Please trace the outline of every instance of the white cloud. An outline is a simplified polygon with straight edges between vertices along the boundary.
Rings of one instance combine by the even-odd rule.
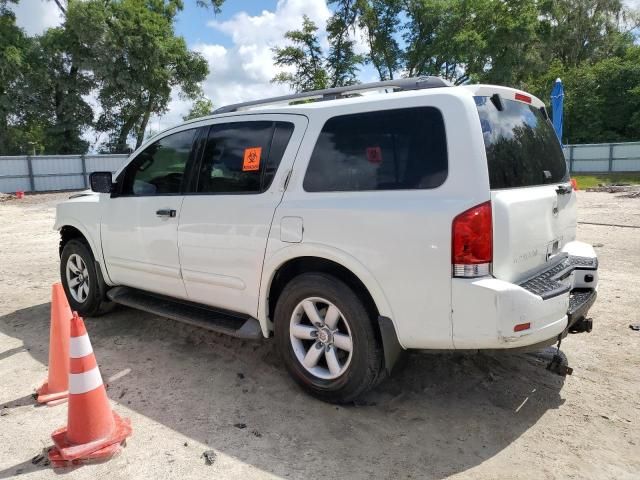
[[[273,64],[272,47],[284,45],[284,36],[287,31],[300,29],[305,14],[318,25],[321,42],[326,48],[326,35],[323,28],[331,14],[325,0],[279,0],[274,11],[264,10],[258,15],[252,16],[240,11],[227,21],[210,21],[208,26],[229,36],[232,42],[231,46],[227,47],[217,44],[200,43],[189,46],[194,50],[200,52],[209,63],[210,74],[203,84],[204,93],[214,102],[216,107],[245,101],[290,93],[288,86],[272,84],[270,80],[281,70]],[[180,123],[190,107],[190,102],[181,99],[174,93],[167,114],[158,119],[153,119],[151,127],[155,130]]]
[[[13,6],[12,8],[16,16],[16,22],[19,27],[23,28],[28,35],[38,35],[43,33],[46,29],[60,25],[63,20],[63,16],[54,2],[50,0],[20,0],[18,4]]]

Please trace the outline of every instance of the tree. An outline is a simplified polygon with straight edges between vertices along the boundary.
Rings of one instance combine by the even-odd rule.
[[[357,74],[359,70],[359,65],[365,61],[364,57],[355,53],[354,49],[355,43],[350,34],[350,30],[353,26],[355,19],[354,13],[350,6],[351,0],[344,0],[339,8],[327,22],[327,30],[330,46],[328,54],[325,62],[327,66],[329,74],[329,86],[334,87],[350,85],[357,83]]]
[[[213,102],[209,98],[205,97],[202,97],[195,100],[192,107],[188,113],[188,114],[182,117],[184,121],[192,120],[193,119],[203,117],[211,114],[214,108]]]
[[[277,47],[273,49],[275,65],[283,67],[292,67],[294,71],[280,72],[271,81],[275,83],[289,84],[292,89],[297,92],[327,88],[329,81],[317,35],[318,26],[305,15],[303,19],[302,30],[287,31],[284,38],[292,43],[284,47]]]
[[[128,138],[132,133],[136,140],[136,147],[140,146],[151,114],[161,114],[166,111],[173,88],[188,98],[196,98],[202,93],[199,84],[208,74],[208,62],[198,53],[189,51],[183,38],[174,36],[173,19],[183,4],[179,1],[139,0],[119,0],[106,3],[102,0],[88,0],[83,2],[73,2],[67,6],[65,27],[74,33],[83,49],[82,68],[91,71],[99,87],[98,99],[103,110],[96,123],[97,130],[109,133],[106,149],[113,152],[124,152],[128,150]]]

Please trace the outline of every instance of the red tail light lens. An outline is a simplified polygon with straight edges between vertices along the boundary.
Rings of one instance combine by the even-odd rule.
[[[452,226],[452,257],[453,277],[477,277],[489,274],[492,260],[492,210],[490,202],[486,202],[465,211],[454,218]]]
[[[571,178],[570,181],[574,191],[578,191],[579,189],[577,179],[573,178]]]
[[[517,100],[525,102],[530,104],[532,103],[532,99],[530,96],[519,93],[515,93],[515,100]]]

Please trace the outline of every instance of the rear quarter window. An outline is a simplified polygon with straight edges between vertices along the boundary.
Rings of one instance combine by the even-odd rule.
[[[427,189],[439,187],[446,180],[448,168],[445,130],[442,114],[435,107],[417,107],[361,113],[334,117],[328,120],[323,127],[311,156],[303,184],[304,189],[309,192],[396,190],[409,189]]]
[[[490,184],[490,189],[518,188],[568,181],[568,170],[561,147],[551,124],[539,109],[531,105],[518,101],[502,99],[503,111],[499,110],[489,97],[475,97],[483,134],[487,158]]]

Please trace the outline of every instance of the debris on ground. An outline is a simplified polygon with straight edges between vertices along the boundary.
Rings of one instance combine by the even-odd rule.
[[[255,437],[260,438],[262,437],[262,435],[259,431],[255,430],[251,430],[253,431],[251,432]]]
[[[635,331],[640,331],[640,324],[631,324],[630,323],[629,328]]]
[[[237,423],[233,425],[233,426],[239,429],[244,429],[248,426],[244,423]]]
[[[0,194],[0,203],[11,200],[15,198],[15,196],[11,194],[1,193]]]
[[[237,373],[237,377],[240,379],[244,379],[245,377],[246,376],[242,373]]]
[[[596,187],[590,187],[585,190],[588,192],[594,192],[617,193],[625,193],[630,192],[635,194],[640,193],[640,187],[636,185],[626,184],[600,184]]]
[[[210,466],[213,465],[216,459],[216,453],[212,450],[207,450],[206,452],[205,450],[201,456],[205,459],[205,464]]]

